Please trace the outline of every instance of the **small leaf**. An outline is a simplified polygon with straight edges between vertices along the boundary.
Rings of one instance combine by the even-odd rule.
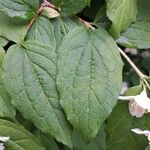
[[[72,0],[51,0],[56,6],[60,7],[62,15],[67,16],[75,14],[79,12],[86,6],[90,4],[90,0],[74,0],[76,1]]]
[[[94,137],[95,137],[103,122],[107,118],[117,101],[119,93],[119,88],[121,84],[122,61],[121,61],[116,44],[110,36],[104,30],[100,29],[92,31],[87,29],[83,27],[77,27],[72,30],[66,35],[59,50],[58,63],[58,68],[57,83],[60,96],[61,100],[60,102],[66,114],[69,121],[73,126],[85,139],[89,140]]]
[[[55,9],[48,7],[44,7],[43,10],[42,15],[43,15],[51,19],[51,18],[55,18],[59,16],[60,15]]]
[[[119,37],[121,32],[128,28],[130,24],[136,20],[137,8],[137,0],[107,0],[107,14],[108,18],[112,21],[112,25],[110,29],[110,32],[112,36],[116,38]]]
[[[19,45],[15,45],[10,48],[6,54],[3,65],[5,78],[4,77],[5,84],[11,96],[13,105],[18,109],[25,118],[33,122],[35,126],[42,130],[44,133],[48,133],[54,137],[60,142],[71,147],[71,130],[69,124],[67,122],[59,104],[59,96],[56,85],[55,81],[56,71],[57,71],[56,66],[56,60],[57,56],[54,50],[50,47],[46,46],[46,45],[36,41],[28,41],[24,42],[23,46]]]
[[[5,120],[0,119],[0,135],[2,136],[6,136],[10,137],[10,140],[9,141],[5,143],[5,148],[8,150],[34,150],[32,149],[40,150],[44,150],[44,149],[41,145],[39,141],[29,132],[26,130],[21,126]]]
[[[141,49],[148,48],[150,48],[150,16],[150,2],[149,0],[145,0],[143,3],[143,0],[138,0],[138,12],[137,21],[135,23],[131,24],[129,28],[124,32],[121,35],[117,41],[120,45],[122,45],[126,47],[133,47]]]
[[[130,95],[134,96],[137,95],[141,93],[143,89],[141,85],[137,85],[139,86],[135,86],[130,88],[125,92],[125,96],[132,96]]]
[[[35,14],[36,11],[39,6],[39,0],[31,0],[33,1],[29,0],[0,0],[0,11],[6,15],[13,18],[17,18],[26,20],[30,20]]]

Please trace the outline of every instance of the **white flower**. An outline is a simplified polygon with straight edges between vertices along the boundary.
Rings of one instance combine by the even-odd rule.
[[[138,53],[137,49],[133,48],[126,48],[125,51],[126,53],[130,53],[132,55],[137,55]]]
[[[126,82],[122,82],[121,88],[120,95],[124,95],[124,94],[128,88],[128,83]]]
[[[3,143],[0,143],[0,150],[4,150],[4,148],[5,148]]]
[[[147,97],[147,95],[145,87],[144,87],[143,91],[138,95],[134,96],[119,96],[120,101],[121,100],[125,100],[130,101],[129,104],[129,111],[132,116],[136,116],[138,118],[142,117],[145,113],[150,113],[150,98]]]
[[[3,142],[1,143],[0,144],[0,150],[4,150],[5,149],[4,144],[4,142],[6,142],[11,138],[9,137],[0,136],[0,142]]]
[[[147,136],[147,138],[149,141],[150,142],[150,131],[148,130],[144,130],[142,131],[141,129],[137,128],[133,129],[131,131],[137,134],[142,134],[146,136]],[[150,143],[149,143],[149,144],[150,144]]]
[[[0,142],[6,142],[11,138],[9,137],[0,136]]]

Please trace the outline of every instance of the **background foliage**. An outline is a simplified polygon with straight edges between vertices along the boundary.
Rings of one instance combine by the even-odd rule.
[[[150,130],[149,114],[144,115],[142,118],[136,118],[130,115],[127,102],[118,101],[119,94],[124,94],[123,86],[121,89],[122,82],[130,89],[126,91],[125,95],[138,95],[142,90],[141,83],[144,83],[124,58],[119,53],[118,47],[120,47],[144,74],[149,76],[150,70],[150,0],[144,0],[63,0],[35,0],[31,1],[27,0],[0,0],[0,136],[7,136],[11,139],[3,145],[8,150],[31,150],[35,149],[40,150],[67,150],[71,149],[76,150],[146,150],[150,149],[148,145],[148,141],[145,136],[137,135],[130,130],[134,128],[139,128],[145,130]],[[147,88],[148,95],[150,95],[150,89]],[[132,90],[128,87],[135,87]],[[149,79],[147,81],[149,85]]]

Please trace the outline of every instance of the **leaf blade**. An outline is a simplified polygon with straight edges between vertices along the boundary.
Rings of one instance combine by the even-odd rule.
[[[17,45],[13,46],[8,52],[4,60],[4,65],[3,63],[5,79],[5,84],[12,98],[12,101],[14,105],[22,114],[25,118],[30,120],[40,129],[44,132],[49,134],[56,138],[60,142],[71,147],[71,139],[70,141],[71,133],[71,128],[66,120],[64,115],[59,104],[59,97],[56,86],[55,81],[56,67],[55,62],[56,64],[56,54],[54,50],[44,44],[40,43],[36,41],[26,41],[23,46]],[[15,63],[15,67],[11,68]],[[9,64],[7,62],[9,58]],[[17,78],[17,81],[14,79]]]
[[[11,18],[10,18],[2,13],[0,11],[0,21],[1,19],[0,26],[0,36],[4,37],[9,40],[17,43],[21,43],[26,35],[28,29],[27,24],[22,24],[19,22],[15,22],[15,20]]]
[[[150,15],[149,1],[147,0],[143,3],[143,1],[139,0],[138,3],[138,13],[136,22],[132,24],[131,25],[126,31],[121,34],[121,35],[117,40],[117,42],[121,45],[125,46],[126,47],[133,47],[141,49],[144,48],[149,48],[150,46],[150,39],[149,41],[150,32],[149,27],[150,29],[150,22],[149,24],[150,19]]]
[[[116,102],[117,96],[117,90],[121,80],[121,76],[118,74],[118,79],[113,75],[114,67],[116,66],[121,74],[122,64],[120,58],[117,48],[115,44],[108,34],[104,30],[98,29],[100,30],[90,31],[83,27],[79,27],[70,31],[70,33],[66,35],[61,46],[59,50],[58,59],[58,67],[57,84],[60,95],[61,100],[60,101],[61,105],[65,111],[69,121],[73,126],[84,138],[89,140],[94,137],[97,133],[101,125],[111,111]],[[109,98],[109,94],[112,96],[109,91],[114,92],[114,101]],[[106,82],[106,76],[110,79],[112,76],[111,82]],[[111,58],[111,63],[107,63],[109,58],[108,59],[109,55]],[[112,45],[111,47],[107,44],[108,40]],[[114,89],[113,80],[117,86]],[[107,103],[111,103],[112,100],[112,106],[105,104]],[[105,49],[109,53],[106,57]],[[112,51],[108,51],[108,49],[112,49]],[[113,57],[117,57],[115,61]],[[106,90],[105,94],[102,93]],[[117,61],[119,62],[117,66]],[[101,42],[101,45],[98,43]]]
[[[0,135],[2,136],[6,136],[10,137],[10,140],[9,141],[5,143],[5,148],[7,149],[16,150],[16,149],[20,150],[24,149],[25,150],[30,150],[35,149],[39,150],[43,150],[45,149],[41,146],[39,141],[29,132],[21,126],[13,123],[12,122],[0,119]]]
[[[135,0],[124,0],[126,1],[122,0],[117,1],[115,0],[107,0],[107,14],[108,18],[112,21],[112,25],[110,29],[110,32],[113,37],[117,38],[120,34],[120,32],[124,31],[125,29],[129,27],[130,24],[136,20],[137,8],[137,1]]]
[[[39,4],[39,0],[30,1],[28,0],[4,0],[6,1],[0,0],[0,11],[6,15],[13,18],[17,18],[26,20],[30,20],[35,14],[37,7],[38,9]]]
[[[3,83],[3,76],[2,78],[3,73],[2,68],[2,64],[4,57],[5,53],[4,49],[0,47],[0,118],[3,118],[8,119],[14,121],[15,121],[15,110],[12,105],[10,99],[10,97],[7,91],[6,90],[6,89]]]
[[[70,0],[66,1],[67,0],[52,0],[52,2],[56,5],[61,8],[61,14],[65,16],[69,16],[75,14],[79,12],[86,6],[90,4],[90,0],[78,0],[74,1]]]

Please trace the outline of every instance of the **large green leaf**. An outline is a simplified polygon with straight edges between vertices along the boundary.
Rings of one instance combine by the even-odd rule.
[[[33,1],[29,0],[0,0],[0,12],[4,13],[5,14],[10,17],[23,19],[28,20],[32,18],[33,16],[34,15],[35,15],[36,10],[39,6],[39,0],[31,0]]]
[[[138,0],[138,12],[137,21],[133,24],[123,33],[121,35],[117,41],[120,44],[127,47],[136,47],[140,49],[145,48],[150,48],[150,16],[150,1],[148,0]]]
[[[17,21],[16,23],[14,19],[10,18],[2,13],[0,11],[0,36],[2,36],[8,39],[9,40],[13,41],[17,43],[21,42],[24,38],[26,34],[27,30],[27,25],[23,24],[22,24],[19,22]]]
[[[107,14],[108,18],[112,21],[112,25],[110,29],[110,32],[112,36],[116,38],[119,37],[120,33],[121,32],[128,28],[130,24],[136,20],[137,8],[137,0],[107,0]]]
[[[39,141],[29,132],[21,126],[5,120],[0,119],[0,135],[2,136],[6,136],[10,137],[10,140],[9,141],[5,143],[5,146],[6,150],[44,150],[44,149],[41,145]]]
[[[49,0],[57,6],[60,7],[62,15],[65,15],[66,16],[75,14],[79,12],[86,6],[90,4],[90,0],[74,0],[76,1],[72,0]]]
[[[68,119],[73,126],[84,138],[88,140],[96,136],[101,125],[111,112],[112,109],[116,103],[118,97],[121,80],[122,64],[118,50],[117,46],[113,40],[105,31],[101,29],[95,30],[89,30],[83,27],[77,27],[70,31],[65,37],[59,50],[58,63],[58,70],[57,83],[60,96],[61,100],[61,105],[65,111]]]
[[[142,129],[143,130],[149,130],[150,128],[149,119],[150,115],[145,115],[141,118],[136,118],[130,115],[128,108],[128,102],[119,101],[117,105],[114,109],[108,120],[106,125],[107,137],[107,149],[110,150],[127,150],[125,149],[132,150],[142,150],[147,146],[148,142],[147,138],[145,136],[136,134],[131,131],[131,129],[138,128]],[[129,88],[127,92],[126,91],[126,95],[137,95],[142,91],[142,87],[140,86],[134,86],[136,87]]]
[[[56,55],[55,50],[48,46],[39,42],[35,41],[28,41],[24,42],[23,46],[17,45],[12,46],[8,51],[4,60],[3,69],[4,67],[5,83],[7,88],[12,98],[12,102],[16,107],[20,111],[24,117],[30,120],[40,129],[44,132],[49,134],[56,138],[58,141],[71,147],[71,138],[70,140],[71,134],[70,127],[60,107],[59,102],[59,96],[55,82],[56,70]]]
[[[75,27],[77,27],[78,23],[76,19],[65,18],[63,17],[57,17],[59,18],[49,20],[49,19],[42,17],[38,17],[32,26],[28,33],[26,40],[34,40],[39,41],[48,45],[54,49],[56,49],[60,44],[63,38],[69,31]]]

